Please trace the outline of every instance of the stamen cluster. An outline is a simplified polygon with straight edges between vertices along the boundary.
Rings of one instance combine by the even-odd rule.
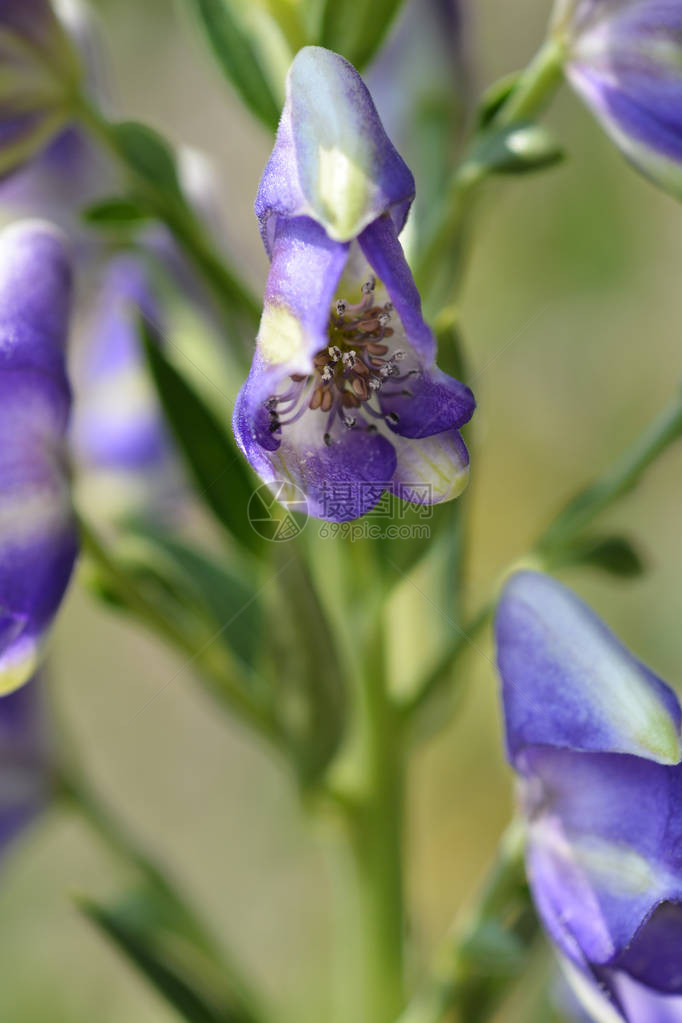
[[[330,445],[332,427],[338,417],[346,429],[355,429],[359,424],[355,410],[361,409],[371,416],[395,425],[400,421],[396,412],[384,412],[371,406],[372,399],[382,391],[384,396],[412,396],[408,389],[393,391],[383,390],[387,381],[402,382],[417,371],[401,374],[398,364],[406,358],[402,350],[391,350],[385,342],[395,334],[390,324],[393,307],[390,301],[381,306],[374,303],[375,277],[370,277],[362,286],[362,300],[352,305],[342,298],[335,301],[329,325],[329,345],[314,356],[312,375],[291,375],[291,385],[283,394],[269,396],[265,404],[270,416],[269,431],[274,434],[297,421],[307,410],[317,410],[329,414],[323,440]],[[376,431],[376,425],[365,425],[366,430]]]

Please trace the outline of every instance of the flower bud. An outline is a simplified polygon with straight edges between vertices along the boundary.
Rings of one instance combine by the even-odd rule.
[[[527,824],[526,860],[529,882],[538,913],[559,954],[571,987],[596,1023],[664,1023],[682,1018],[682,861],[679,854],[682,831],[682,765],[680,761],[680,706],[673,691],[630,653],[585,604],[555,580],[535,572],[519,572],[508,581],[501,598],[496,621],[497,648],[509,757],[519,777],[519,793]]]

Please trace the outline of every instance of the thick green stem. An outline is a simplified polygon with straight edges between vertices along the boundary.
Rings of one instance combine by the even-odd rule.
[[[349,910],[343,907],[343,928],[339,936],[348,947],[340,949],[344,969],[349,970],[349,960],[354,973],[344,981],[355,988],[345,1000],[347,1023],[392,1023],[404,1005],[404,960],[403,825],[404,782],[403,730],[387,691],[381,636],[373,635],[364,671],[358,687],[358,761],[360,788],[356,798],[345,807],[345,831],[351,867],[344,872],[351,885],[348,895]]]

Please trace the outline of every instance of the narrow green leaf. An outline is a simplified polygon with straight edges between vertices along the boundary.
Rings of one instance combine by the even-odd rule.
[[[86,207],[82,213],[82,217],[87,223],[98,226],[118,226],[130,223],[135,224],[151,215],[145,208],[143,203],[128,197],[113,197],[101,200]]]
[[[80,898],[77,902],[82,912],[137,968],[184,1020],[190,1023],[253,1023],[254,1017],[236,1004],[232,1005],[222,994],[215,991],[207,975],[206,984],[198,977],[202,964],[201,959],[193,961],[192,948],[180,944],[165,946],[148,927],[143,913],[132,914],[128,905],[120,908],[103,905],[92,900]]]
[[[359,70],[368,65],[380,46],[402,5],[403,0],[375,0],[371,3],[358,2],[346,3],[335,0],[315,0],[318,9],[319,39],[320,44],[343,55]]]
[[[249,501],[256,486],[234,441],[228,426],[221,422],[190,383],[164,355],[158,334],[146,320],[140,320],[140,330],[152,376],[168,423],[197,487],[198,496],[210,509],[221,524],[239,544],[254,553],[261,552],[262,541],[249,522],[247,510]]]
[[[245,664],[251,665],[261,641],[262,609],[258,600],[254,598],[253,590],[205,551],[143,522],[136,522],[130,524],[135,533],[160,556],[175,587],[182,592],[184,599],[202,607],[214,626],[222,627],[229,623],[220,637]],[[158,572],[160,566],[155,563]]]
[[[557,550],[552,554],[549,566],[552,570],[569,565],[584,565],[598,569],[622,578],[631,578],[644,574],[646,567],[644,559],[631,540],[621,536],[589,536],[580,539],[566,548]]]
[[[245,29],[232,0],[191,0],[199,15],[214,53],[223,72],[253,113],[271,130],[276,129],[279,120],[280,108],[263,67],[253,38]]]

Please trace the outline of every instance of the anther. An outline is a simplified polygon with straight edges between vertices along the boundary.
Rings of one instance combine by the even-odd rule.
[[[376,278],[371,274],[367,281],[363,283],[361,291],[364,295],[368,295],[373,293],[375,289],[376,283]]]
[[[390,315],[385,311],[378,314],[377,319],[378,324],[382,327],[386,327],[390,321]]]
[[[268,430],[271,434],[278,432],[280,428],[279,420],[275,418],[271,421],[269,425]]]
[[[328,348],[328,352],[329,356],[333,363],[338,362],[342,356],[342,352],[338,346],[333,345]]]
[[[346,300],[338,299],[335,306],[337,315],[341,317],[344,315],[347,309],[347,304]]]
[[[352,429],[356,426],[357,420],[355,416],[349,415],[344,415],[343,420],[344,426],[348,429]]]
[[[400,419],[399,415],[394,412],[389,412],[385,417],[387,421],[393,425],[397,425],[399,423]]]
[[[381,389],[383,381],[379,377],[375,376],[371,376],[369,379],[368,384],[370,391],[377,392]]]
[[[390,313],[393,311],[394,307],[392,302],[388,301],[384,304],[384,309],[386,313]]]
[[[357,354],[355,350],[351,350],[344,353],[342,357],[343,365],[348,369],[352,370],[355,366],[357,358]]]
[[[404,360],[405,356],[405,352],[401,350],[397,350],[392,354],[392,359],[396,361],[400,361]]]
[[[326,446],[330,446],[331,444],[331,436],[328,432],[323,435],[323,439]]]
[[[334,376],[334,372],[331,366],[327,364],[322,370],[321,374],[321,378],[324,383],[328,383],[331,382]]]
[[[273,413],[278,403],[278,398],[275,396],[270,396],[263,404],[266,409],[270,412]]]

